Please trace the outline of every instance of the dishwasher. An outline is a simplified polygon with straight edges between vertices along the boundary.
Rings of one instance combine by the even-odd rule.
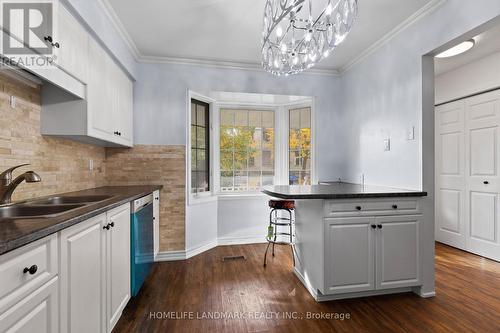
[[[136,296],[149,273],[152,267],[154,260],[154,247],[153,224],[153,194],[134,200],[131,204],[131,291],[131,295]]]

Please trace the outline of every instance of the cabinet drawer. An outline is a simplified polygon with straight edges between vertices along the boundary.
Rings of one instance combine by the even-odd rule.
[[[4,311],[28,295],[58,274],[57,238],[57,234],[55,234],[0,256],[0,313]],[[24,272],[25,269],[33,268],[31,272]],[[36,264],[36,272],[34,267]]]
[[[420,200],[415,198],[409,199],[404,199],[398,198],[393,200],[388,199],[352,201],[350,200],[335,200],[325,201],[324,212],[325,217],[357,216],[372,215],[383,215],[418,214],[420,211]]]

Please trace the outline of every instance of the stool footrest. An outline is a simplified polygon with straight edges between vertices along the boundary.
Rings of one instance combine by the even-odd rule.
[[[274,241],[266,237],[267,242],[278,245],[295,245],[295,243],[293,242],[278,241]]]
[[[271,221],[270,224],[280,226],[289,226],[292,224],[290,223],[285,223],[275,222]]]

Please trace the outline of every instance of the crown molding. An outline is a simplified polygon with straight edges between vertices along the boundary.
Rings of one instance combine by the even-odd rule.
[[[404,30],[416,22],[420,19],[432,12],[436,9],[447,0],[433,0],[428,3],[401,23],[378,40],[362,52],[359,55],[344,66],[340,68],[339,73],[341,75],[348,71],[356,65],[372,54],[387,43],[397,35]]]
[[[98,0],[101,4],[104,9],[105,13],[121,37],[127,45],[132,54],[136,61],[140,58],[141,54],[135,43],[132,38],[127,31],[122,22],[116,13],[114,9],[108,0]]]
[[[137,62],[141,63],[174,64],[183,65],[202,66],[212,68],[222,68],[265,72],[261,65],[256,63],[234,61],[202,59],[165,56],[148,56],[141,53],[108,0],[98,0],[102,5],[106,14],[128,47]],[[337,76],[341,76],[384,45],[401,32],[423,17],[432,12],[447,0],[432,0],[413,14],[366,49],[350,62],[338,69],[311,68],[300,74],[308,74]]]
[[[212,68],[218,68],[233,69],[265,72],[261,65],[256,63],[219,60],[198,59],[190,58],[173,57],[165,56],[147,56],[141,55],[138,59],[138,63],[165,64],[190,65]],[[309,74],[322,75],[339,76],[339,71],[334,69],[312,68],[298,74]]]

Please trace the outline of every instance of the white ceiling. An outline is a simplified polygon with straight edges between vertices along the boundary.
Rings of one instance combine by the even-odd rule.
[[[108,8],[112,9],[114,15],[136,49],[139,56],[144,59],[151,58],[178,58],[182,60],[193,60],[255,64],[260,64],[260,45],[262,17],[265,0],[149,0],[145,1],[127,0],[102,0],[108,3]],[[435,0],[399,0],[359,0],[359,16],[351,33],[346,40],[332,55],[316,67],[322,69],[339,70],[348,65],[364,51],[427,5],[438,1]],[[324,4],[326,0],[313,0],[313,7],[315,3]]]
[[[435,74],[436,76],[458,68],[472,62],[480,59],[497,52],[500,52],[500,25],[499,25],[480,34],[473,39],[477,42],[471,50],[460,55],[448,58],[435,58]]]

